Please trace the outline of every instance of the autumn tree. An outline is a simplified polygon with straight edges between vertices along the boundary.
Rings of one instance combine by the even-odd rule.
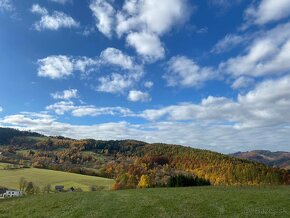
[[[146,175],[142,175],[138,184],[138,188],[146,188],[150,187],[150,177]]]

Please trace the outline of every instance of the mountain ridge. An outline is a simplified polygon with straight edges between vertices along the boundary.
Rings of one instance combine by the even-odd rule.
[[[269,167],[260,163],[242,159],[211,151],[177,145],[158,143],[152,144],[134,140],[112,140],[108,141],[89,139],[78,140],[66,138],[59,136],[50,137],[28,131],[24,132],[17,130],[0,128],[0,150],[2,154],[0,161],[30,166],[38,168],[50,169],[111,178],[115,179],[116,183],[114,187],[117,189],[126,188],[136,188],[140,182],[141,178],[148,182],[148,186],[156,187],[167,185],[170,178],[181,174],[187,177],[193,177],[206,184],[209,182],[214,185],[239,185],[282,184],[290,184],[290,176],[287,171]]]
[[[290,152],[278,151],[274,152],[267,150],[252,150],[254,151],[238,152],[230,154],[230,156],[254,161],[259,162],[272,167],[277,167],[285,169],[290,170]]]

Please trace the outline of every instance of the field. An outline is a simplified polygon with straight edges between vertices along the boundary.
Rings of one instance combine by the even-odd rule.
[[[244,187],[240,188],[228,187],[205,187],[183,188],[173,188],[134,190],[112,191],[104,191],[81,193],[69,193],[31,196],[15,199],[7,199],[2,201],[0,205],[0,217],[76,217],[167,217],[252,217],[290,217],[290,209],[289,205],[290,193],[290,187],[282,186],[278,187]]]
[[[31,181],[37,185],[37,186],[42,187],[49,184],[53,187],[56,185],[64,185],[66,189],[72,187],[76,188],[80,188],[84,191],[88,191],[90,187],[94,185],[99,187],[103,187],[106,189],[110,189],[114,181],[109,179],[97,177],[76,174],[49,170],[32,168],[24,168],[26,169],[4,170],[0,170],[0,186],[11,188],[19,188],[19,181],[21,177],[24,177],[27,181]]]

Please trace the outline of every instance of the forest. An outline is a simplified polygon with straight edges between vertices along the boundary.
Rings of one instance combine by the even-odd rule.
[[[31,167],[56,170],[115,179],[114,189],[122,189],[155,187],[174,186],[199,185],[267,185],[290,184],[290,171],[269,167],[260,163],[241,159],[218,153],[206,150],[202,150],[178,145],[158,144],[150,144],[143,142],[131,140],[113,141],[104,141],[89,139],[77,140],[61,137],[49,137],[38,134],[39,133],[26,132],[5,128],[0,128],[0,162],[17,164],[21,167]]]

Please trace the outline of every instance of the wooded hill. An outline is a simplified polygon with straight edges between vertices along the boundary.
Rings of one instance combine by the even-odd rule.
[[[51,169],[112,178],[116,179],[115,189],[127,188],[167,186],[172,178],[181,178],[180,181],[185,181],[189,184],[236,185],[286,184],[290,184],[290,176],[288,171],[269,167],[263,164],[233,157],[214,152],[176,145],[160,144],[150,144],[143,142],[131,140],[115,141],[101,141],[89,139],[85,140],[75,140],[62,137],[49,137],[30,132],[23,132],[12,129],[0,128],[0,153],[1,151],[0,161],[18,164],[25,167],[34,166],[32,167]],[[192,182],[187,180],[196,180]]]
[[[290,152],[283,152],[281,151],[273,152],[265,150],[253,150],[255,151],[242,152],[238,152],[230,155],[234,157],[250,160],[262,163],[269,166],[273,167],[277,167],[285,169],[290,170]]]

